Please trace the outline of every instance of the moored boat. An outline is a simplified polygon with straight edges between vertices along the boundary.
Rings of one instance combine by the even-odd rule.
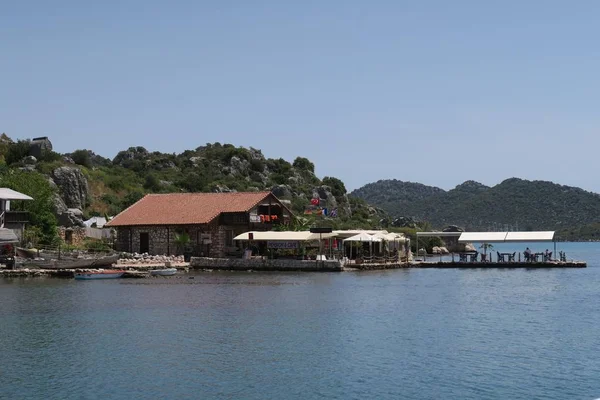
[[[46,269],[81,269],[94,268],[109,267],[117,263],[119,257],[118,253],[113,255],[109,255],[92,258],[74,258],[64,257],[61,259],[54,259],[50,260],[42,259],[31,259],[21,260],[21,263],[25,266],[31,266]]]
[[[162,269],[152,270],[150,271],[151,275],[156,276],[171,276],[176,274],[177,273],[177,269],[175,268],[164,268],[166,269]]]
[[[121,278],[126,271],[122,270],[100,270],[96,271],[80,272],[74,273],[74,278],[78,280],[104,279],[110,279]]]

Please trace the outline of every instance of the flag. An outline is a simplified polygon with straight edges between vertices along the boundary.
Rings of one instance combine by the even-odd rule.
[[[330,213],[330,217],[337,217],[337,208],[333,208],[335,209],[332,209]]]

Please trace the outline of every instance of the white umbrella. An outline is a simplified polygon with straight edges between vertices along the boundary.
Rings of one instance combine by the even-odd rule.
[[[372,252],[371,247],[373,242],[379,243],[382,242],[382,239],[369,234],[364,232],[363,232],[343,240],[345,241],[343,242],[368,242],[369,244],[371,254],[372,256]]]
[[[381,238],[377,237],[374,236],[363,232],[345,239],[342,241],[346,242],[348,241],[351,242],[381,242],[382,240]]]

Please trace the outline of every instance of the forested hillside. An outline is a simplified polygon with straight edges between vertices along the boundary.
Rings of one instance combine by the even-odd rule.
[[[414,183],[391,180],[380,181],[366,185],[350,194],[382,208],[393,216],[407,216],[426,221],[439,228],[451,225],[457,225],[471,231],[480,230],[557,230],[564,236],[573,239],[593,239],[598,237],[598,226],[593,224],[600,222],[600,195],[579,188],[561,185],[545,181],[532,181],[510,178],[495,186],[489,187],[473,181],[468,181],[449,191]]]
[[[4,134],[0,138],[0,184],[31,195],[35,198],[34,202],[15,205],[30,210],[33,220],[32,229],[39,229],[44,241],[53,241],[55,227],[81,225],[82,221],[91,216],[113,216],[135,202],[147,193],[190,192],[214,192],[270,190],[282,200],[287,201],[304,226],[324,224],[338,228],[349,227],[377,227],[387,217],[384,212],[357,198],[348,198],[344,182],[334,177],[316,177],[313,163],[306,158],[298,157],[292,162],[281,159],[266,158],[259,149],[238,147],[230,144],[211,143],[176,154],[149,151],[143,147],[133,147],[119,152],[112,160],[101,156],[89,149],[80,149],[64,154],[54,152],[49,138],[14,141]],[[310,207],[312,198],[319,198],[319,207]]]

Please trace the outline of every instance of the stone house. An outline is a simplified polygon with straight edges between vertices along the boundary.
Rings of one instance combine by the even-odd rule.
[[[190,239],[189,246],[194,256],[223,257],[241,254],[241,249],[237,249],[233,240],[235,236],[248,231],[261,231],[270,230],[275,226],[282,223],[289,223],[292,216],[291,211],[270,192],[238,193],[191,193],[149,194],[116,216],[104,226],[116,229],[116,250],[120,251],[146,253],[157,255],[181,254],[183,250],[176,245],[176,235],[186,232]]]

